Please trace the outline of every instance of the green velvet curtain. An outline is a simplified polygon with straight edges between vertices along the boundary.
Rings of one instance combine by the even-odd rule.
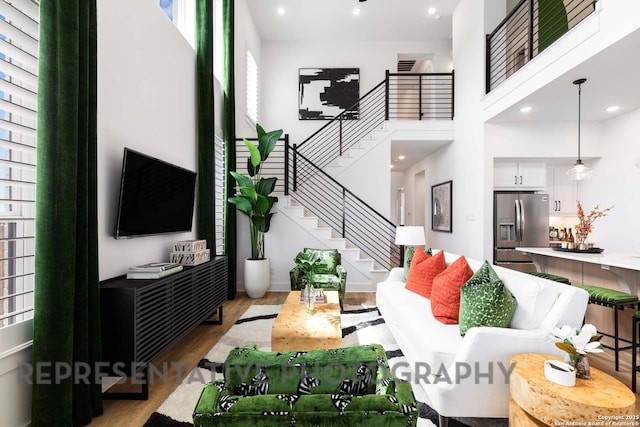
[[[235,182],[228,172],[236,170],[235,115],[234,48],[234,0],[223,0],[223,26],[224,48],[224,80],[223,85],[224,99],[223,124],[225,144],[225,172],[227,176],[227,182],[225,200],[236,192],[234,190]],[[227,202],[225,214],[225,252],[228,257],[228,298],[232,299],[236,296],[237,231],[236,211],[234,205]]]
[[[568,31],[568,21],[567,14],[563,0],[538,0],[538,28],[539,32],[538,41],[538,54],[545,49]]]
[[[99,301],[97,207],[96,52],[96,0],[40,0],[40,11],[37,156],[36,228],[33,365],[49,373],[55,372],[51,365],[71,367],[83,364],[93,367],[101,357]],[[49,378],[50,385],[34,374],[32,402],[32,426],[63,426],[88,424],[92,417],[103,413],[100,384],[94,384],[93,371],[88,384],[81,378],[71,377],[58,382]]]
[[[196,63],[197,85],[197,114],[198,146],[197,150],[198,160],[198,198],[196,222],[199,239],[206,239],[208,248],[214,252],[215,244],[215,206],[214,141],[214,75],[213,0],[196,0]]]

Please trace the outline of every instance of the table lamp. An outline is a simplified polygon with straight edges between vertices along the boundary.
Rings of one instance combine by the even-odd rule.
[[[398,226],[396,229],[395,244],[400,246],[400,266],[403,266],[405,254],[405,245],[410,246],[420,246],[426,244],[424,226]]]

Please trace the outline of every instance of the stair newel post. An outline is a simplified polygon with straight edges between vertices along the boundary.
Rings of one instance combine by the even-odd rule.
[[[385,121],[389,121],[389,92],[390,78],[390,74],[389,70],[386,70],[385,75]]]
[[[289,143],[289,136],[290,135],[286,134],[284,135],[285,147],[284,172],[284,193],[287,197],[289,194],[289,148],[290,150]]]
[[[339,156],[343,156],[343,116],[341,113],[339,116]]]
[[[342,238],[346,238],[346,188],[342,186]]]
[[[419,89],[419,115],[418,120],[422,120],[423,113],[422,112],[422,75],[421,73],[418,77]]]
[[[293,144],[293,191],[296,192],[297,190],[297,170],[298,172],[297,163],[297,144]]]

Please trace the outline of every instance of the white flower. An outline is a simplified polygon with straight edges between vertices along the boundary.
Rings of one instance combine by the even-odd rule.
[[[556,327],[550,333],[550,337],[553,341],[560,342],[575,336],[576,334],[576,328],[572,327],[568,325],[565,325],[560,328]]]
[[[565,325],[560,328],[554,328],[550,333],[550,339],[555,342],[559,348],[572,354],[578,353],[584,355],[588,353],[595,353],[604,352],[599,341],[590,342],[597,334],[597,330],[593,324],[586,324],[579,330],[568,325]],[[570,351],[572,346],[574,351]]]

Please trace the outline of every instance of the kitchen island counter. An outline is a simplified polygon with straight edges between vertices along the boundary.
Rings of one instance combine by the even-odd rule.
[[[607,270],[614,275],[622,291],[632,293],[637,295],[637,284],[640,273],[640,254],[617,253],[613,252],[609,253],[606,250],[601,253],[587,253],[556,251],[550,248],[519,247],[515,250],[522,252],[530,257],[540,272],[546,272],[547,268],[547,261],[548,257],[597,265],[603,270]]]

